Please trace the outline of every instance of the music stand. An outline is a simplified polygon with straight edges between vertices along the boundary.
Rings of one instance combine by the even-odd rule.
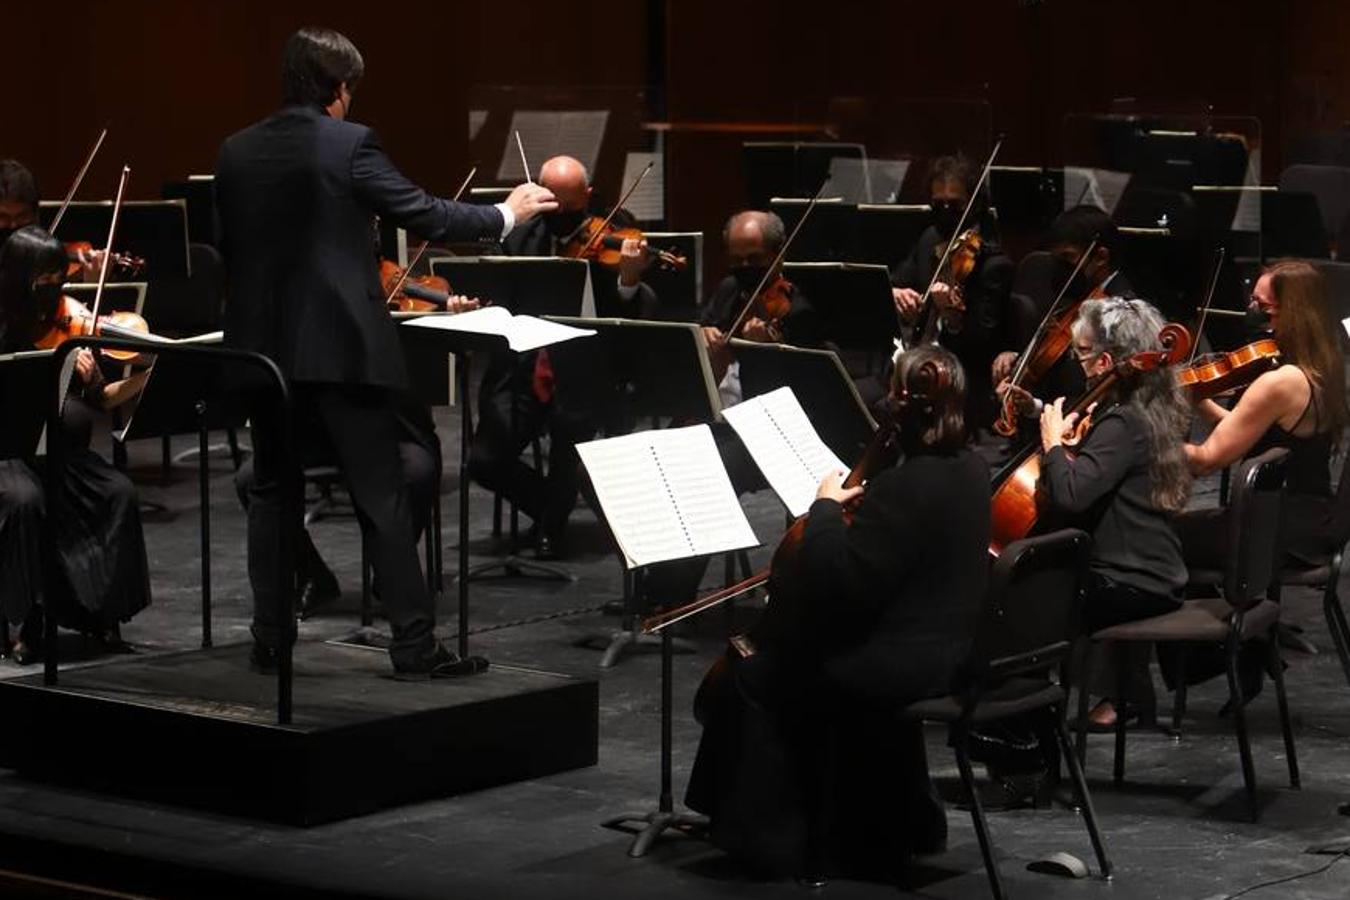
[[[788,253],[790,261],[848,260],[853,258],[853,250],[857,243],[857,206],[835,198],[824,198],[817,203],[810,217],[802,226]],[[770,202],[770,210],[779,216],[788,232],[792,232],[804,214],[811,200],[786,197],[773,197]]]
[[[720,415],[720,402],[700,327],[693,324],[621,319],[587,319],[547,317],[559,323],[596,330],[596,336],[583,344],[560,345],[551,353],[561,398],[569,410],[584,414],[596,422],[619,422],[626,425],[642,418],[710,423]],[[611,668],[628,650],[659,646],[659,638],[641,633],[638,604],[642,576],[639,570],[626,579],[621,628],[603,635],[588,635],[578,645],[604,648],[600,667]],[[682,652],[694,652],[691,645],[681,644]]]
[[[704,232],[645,232],[648,243],[683,255],[689,262],[684,270],[673,270],[653,265],[643,274],[643,280],[655,293],[659,301],[654,317],[664,321],[688,322],[697,319],[699,306],[704,296],[703,283],[703,256]]]
[[[115,251],[142,258],[145,262],[143,277],[154,279],[165,278],[187,278],[191,274],[188,245],[187,202],[182,199],[153,201],[125,201],[119,217]],[[102,248],[107,238],[113,207],[112,201],[78,201],[70,204],[60,226],[60,238],[64,241],[88,241],[96,248]],[[53,201],[41,201],[38,220],[46,227],[50,223],[62,204]]]
[[[189,175],[186,180],[165,182],[161,190],[161,198],[167,200],[183,200],[186,205],[188,238],[190,242],[216,246],[216,218],[214,184],[214,175]]]
[[[206,365],[191,357],[157,355],[145,385],[125,425],[115,438],[121,444],[134,439],[166,438],[174,435],[196,433],[198,437],[197,462],[200,510],[199,525],[201,552],[201,600],[202,648],[212,647],[211,604],[210,494],[208,470],[209,431],[242,429],[249,419],[241,394],[228,388],[223,367]],[[217,338],[197,345],[221,343]]]
[[[810,197],[829,176],[832,160],[839,157],[862,161],[866,159],[865,146],[857,143],[785,141],[779,142],[746,141],[742,145],[748,192],[753,208],[765,209],[772,197]]]
[[[883,265],[834,262],[784,263],[783,274],[808,298],[821,319],[825,339],[840,349],[890,354],[896,326],[896,316],[888,269]]]
[[[589,277],[590,267],[586,261],[559,257],[474,256],[434,258],[430,264],[431,274],[446,278],[455,293],[478,298],[518,315],[545,316],[592,316],[595,306]],[[472,567],[468,576],[473,579],[531,577],[554,581],[571,581],[575,578],[563,568],[518,556],[518,511],[512,506],[510,551],[504,559]],[[512,358],[512,393],[527,389],[520,382],[519,364]],[[510,429],[512,436],[516,435],[515,406],[512,402]],[[461,535],[461,543],[468,538],[466,529]]]
[[[857,243],[846,261],[864,263],[873,263],[888,266],[908,257],[922,233],[932,221],[931,207],[927,204],[860,204],[858,208]]]

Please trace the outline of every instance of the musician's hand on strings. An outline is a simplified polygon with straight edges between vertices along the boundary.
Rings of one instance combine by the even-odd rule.
[[[101,270],[107,255],[105,250],[85,250],[81,249],[78,253],[78,261],[81,267],[81,280],[85,283],[97,283],[99,279]]]
[[[625,238],[620,249],[619,266],[619,273],[620,285],[626,287],[634,287],[639,283],[642,273],[650,264],[652,257],[648,250],[647,241],[630,238]]]
[[[527,182],[516,187],[504,201],[514,215],[516,224],[519,225],[539,214],[552,212],[558,209],[558,202],[551,191],[539,185]]]
[[[480,301],[477,297],[470,298],[462,295],[452,295],[448,298],[447,305],[447,310],[451,313],[461,313],[479,309],[482,305]]]
[[[1066,421],[1063,409],[1065,398],[1060,396],[1052,403],[1045,404],[1042,411],[1040,421],[1040,436],[1043,450],[1047,452],[1053,448],[1064,444],[1064,434]]]
[[[992,381],[997,384],[1010,377],[1019,355],[1016,351],[1005,351],[1000,353],[994,358],[991,368]]]
[[[1020,416],[1027,417],[1035,415],[1036,411],[1036,404],[1034,396],[1021,387],[1013,384],[1006,377],[999,382],[996,391],[997,396],[1001,399],[1005,399],[1010,396],[1014,408]]]
[[[82,348],[75,353],[74,373],[80,383],[86,385],[90,384],[94,378],[97,363],[93,354],[90,350]]]
[[[775,325],[757,317],[749,317],[743,325],[741,336],[747,340],[764,343],[774,343],[779,341],[781,337]]]
[[[848,488],[843,487],[843,483],[849,473],[840,471],[827,474],[822,480],[817,490],[816,499],[822,499],[833,500],[841,505],[846,505],[862,496],[864,489],[861,485]]]
[[[908,288],[893,288],[892,291],[894,304],[898,315],[905,324],[912,324],[920,312],[921,295],[915,290]]]

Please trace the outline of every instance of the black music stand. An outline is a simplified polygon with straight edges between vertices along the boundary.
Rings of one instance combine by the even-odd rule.
[[[157,355],[148,379],[126,424],[116,437],[120,444],[137,439],[162,438],[193,433],[198,435],[197,462],[200,510],[199,523],[201,554],[201,598],[202,648],[212,647],[211,602],[210,499],[208,469],[209,431],[242,429],[248,421],[248,414],[241,397],[222,382],[220,367],[202,365],[200,360],[173,355]]]
[[[584,344],[562,344],[551,354],[560,390],[559,398],[572,411],[584,414],[613,433],[630,430],[640,418],[709,423],[720,414],[720,403],[699,326],[691,324],[619,319],[580,319],[548,317],[563,324],[594,329],[598,334]],[[604,634],[590,635],[580,640],[577,645],[604,649],[600,667],[609,669],[629,650],[658,646],[660,639],[642,633],[639,626],[642,577],[639,571],[626,580],[621,629]],[[678,650],[693,653],[693,647],[681,641]]]
[[[188,240],[193,243],[216,245],[216,217],[214,183],[214,175],[189,175],[186,180],[165,182],[161,189],[161,198],[167,200],[183,200],[186,205]]]
[[[932,223],[932,213],[929,204],[860,204],[858,208],[857,242],[846,261],[890,266],[908,257],[924,230]]]
[[[832,162],[837,157],[860,160],[867,158],[864,145],[855,143],[783,141],[747,141],[742,143],[742,153],[752,208],[765,209],[773,197],[810,197],[829,176]]]
[[[440,258],[431,261],[431,273],[446,278],[455,293],[480,299],[518,315],[547,316],[594,315],[594,298],[589,289],[589,264],[582,260],[554,257],[483,256]],[[509,551],[504,559],[472,567],[467,576],[476,579],[525,577],[553,581],[574,581],[574,576],[561,567],[523,558],[519,554],[518,511],[512,506]],[[520,390],[518,367],[512,361],[512,392]],[[511,433],[516,433],[514,402],[511,407]],[[460,535],[461,543],[468,539],[465,528]],[[462,490],[470,483],[464,480]],[[462,377],[468,378],[467,367]]]

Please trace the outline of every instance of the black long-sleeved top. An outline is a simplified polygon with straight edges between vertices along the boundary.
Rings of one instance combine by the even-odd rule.
[[[793,346],[813,348],[824,345],[823,326],[819,313],[804,293],[794,285],[791,289],[789,310],[780,323],[784,342]],[[731,327],[743,308],[748,297],[734,277],[726,276],[717,285],[706,303],[700,316],[700,325],[713,326],[725,331]]]
[[[946,692],[967,656],[982,605],[987,582],[990,521],[990,488],[987,465],[972,451],[964,449],[949,455],[916,455],[871,480],[849,526],[845,525],[840,504],[819,499],[810,510],[799,561],[817,620],[826,622],[824,667],[828,679],[850,691],[885,700],[915,699]]]
[[[271,356],[287,377],[299,381],[407,387],[407,373],[396,327],[386,309],[377,269],[372,217],[376,215],[430,239],[499,239],[505,224],[497,208],[456,203],[429,195],[397,171],[369,127],[329,117],[318,106],[290,106],[225,140],[216,166],[215,193],[227,282],[225,344]]]
[[[1139,412],[1125,404],[1093,416],[1095,423],[1073,455],[1063,447],[1052,448],[1043,458],[1040,485],[1054,516],[1085,530],[1094,538],[1090,569],[1110,579],[1156,595],[1177,595],[1187,582],[1187,570],[1182,558],[1180,542],[1171,525],[1169,514],[1154,505],[1149,467],[1151,452],[1148,425]]]

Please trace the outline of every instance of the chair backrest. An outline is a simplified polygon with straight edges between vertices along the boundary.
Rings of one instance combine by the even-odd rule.
[[[992,684],[1011,676],[1046,671],[1060,664],[1080,632],[1082,592],[1090,554],[1091,538],[1078,529],[1064,529],[1052,533],[1020,540],[1008,545],[993,565],[981,624],[975,638],[966,672],[974,685]]]
[[[1274,448],[1240,463],[1232,482],[1232,497],[1228,518],[1227,551],[1224,578],[1224,599],[1235,608],[1247,610],[1263,597],[1274,576],[1287,461],[1290,452],[1285,448]]]

